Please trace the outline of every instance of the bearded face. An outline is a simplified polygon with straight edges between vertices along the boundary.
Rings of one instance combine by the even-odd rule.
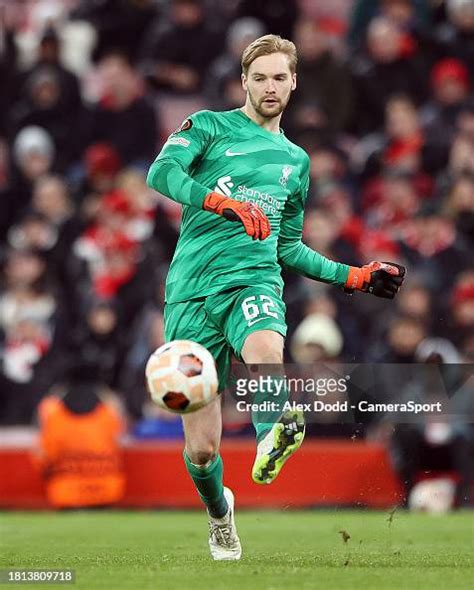
[[[255,112],[263,119],[271,119],[281,115],[288,103],[292,92],[296,86],[296,75],[290,71],[288,58],[283,52],[257,57],[251,64],[246,75],[242,76],[243,87],[247,94],[247,98]]]

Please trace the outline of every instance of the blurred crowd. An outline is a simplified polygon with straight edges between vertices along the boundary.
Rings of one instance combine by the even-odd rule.
[[[129,416],[145,429],[152,409],[144,388],[144,368],[148,355],[163,342],[164,280],[179,232],[180,206],[146,188],[146,171],[169,134],[186,115],[201,108],[224,110],[242,106],[245,96],[240,84],[240,58],[243,47],[264,33],[276,33],[294,40],[299,51],[298,86],[282,122],[286,135],[307,150],[311,159],[311,179],[304,234],[305,243],[328,257],[357,266],[376,259],[401,262],[409,268],[406,285],[393,303],[358,294],[350,296],[335,288],[292,275],[285,276],[289,328],[287,360],[306,361],[337,359],[349,362],[424,362],[427,346],[443,363],[472,362],[474,357],[474,99],[474,0],[341,0],[329,4],[308,0],[62,0],[0,1],[0,424],[29,424],[40,399],[60,383],[73,363],[91,367],[101,385],[120,396]]]

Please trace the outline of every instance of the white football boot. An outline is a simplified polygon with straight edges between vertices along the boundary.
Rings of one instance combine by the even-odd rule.
[[[209,521],[209,544],[211,555],[214,560],[240,560],[242,551],[240,540],[238,536],[234,518],[234,496],[230,488],[224,487],[224,496],[229,507],[226,515],[221,518],[213,518],[208,513]]]

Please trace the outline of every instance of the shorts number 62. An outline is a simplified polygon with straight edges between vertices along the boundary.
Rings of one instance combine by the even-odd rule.
[[[276,304],[270,296],[264,294],[257,296],[248,296],[242,303],[242,310],[246,321],[251,321],[253,320],[262,314],[276,318],[278,318],[278,312],[271,309],[276,309]]]

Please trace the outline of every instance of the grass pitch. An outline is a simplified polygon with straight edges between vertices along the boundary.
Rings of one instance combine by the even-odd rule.
[[[113,512],[41,513],[0,513],[0,568],[70,568],[76,571],[76,585],[41,584],[39,588],[75,588],[87,590],[103,589],[230,590],[270,589],[378,590],[399,589],[460,590],[474,588],[474,578],[471,561],[474,547],[473,513],[468,511],[444,516],[414,515],[397,510],[391,519],[388,513],[343,510],[319,511],[246,512],[237,510],[237,520],[244,553],[241,562],[213,562],[209,557],[207,543],[207,522],[204,512]],[[31,585],[15,584],[14,588],[31,588]]]

